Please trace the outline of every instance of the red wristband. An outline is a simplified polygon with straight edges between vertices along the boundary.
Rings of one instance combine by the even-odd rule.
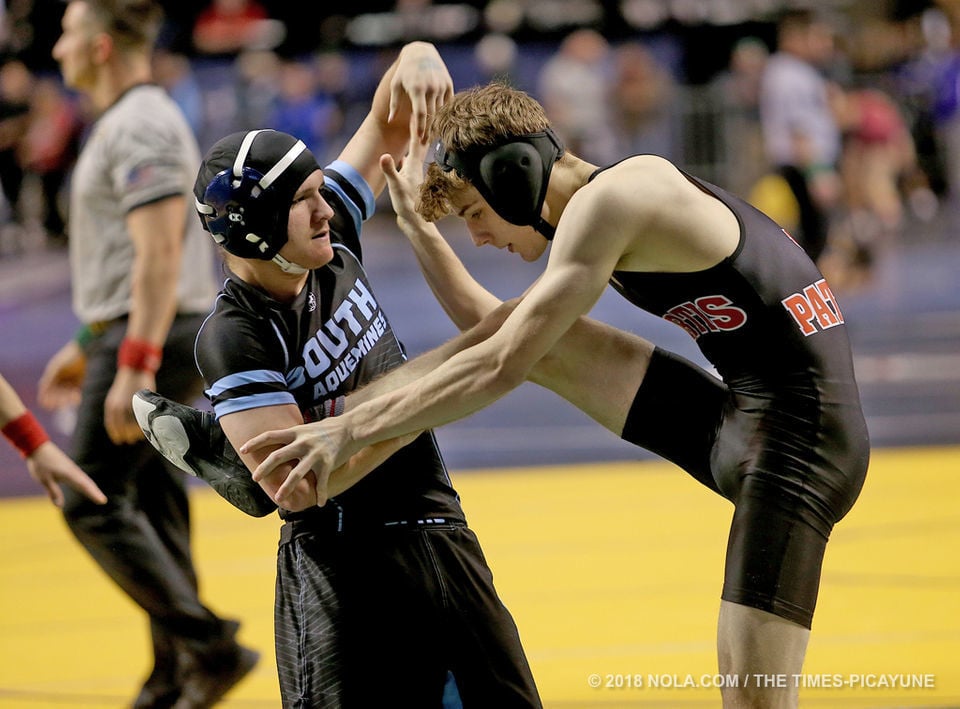
[[[0,430],[25,459],[44,443],[49,440],[48,435],[32,413],[26,411],[20,416],[10,421]]]
[[[126,367],[145,372],[154,373],[159,369],[162,358],[162,348],[146,341],[127,337],[122,340],[119,348],[117,360],[118,367]]]

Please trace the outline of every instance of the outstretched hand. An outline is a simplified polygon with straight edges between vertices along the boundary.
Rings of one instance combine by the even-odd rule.
[[[426,155],[427,143],[426,138],[417,138],[412,135],[408,154],[403,158],[402,165],[398,168],[391,154],[383,154],[380,159],[380,167],[385,176],[392,204],[401,228],[424,225],[425,221],[416,211],[416,206],[419,187],[423,180],[423,167]],[[411,125],[411,134],[416,129]]]
[[[59,484],[67,484],[97,504],[106,504],[107,498],[97,484],[84,473],[62,450],[51,441],[47,441],[37,448],[26,460],[30,476],[44,488],[51,501],[59,508],[63,508],[64,498]]]

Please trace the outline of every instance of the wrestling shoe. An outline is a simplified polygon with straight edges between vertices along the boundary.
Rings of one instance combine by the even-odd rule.
[[[135,394],[132,402],[136,419],[148,441],[170,462],[182,470],[206,482],[223,498],[248,515],[262,517],[277,509],[277,505],[252,478],[249,471],[228,440],[212,414],[170,400],[145,388]]]

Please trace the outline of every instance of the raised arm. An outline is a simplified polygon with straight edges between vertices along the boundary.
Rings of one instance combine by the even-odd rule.
[[[382,156],[381,167],[385,176],[399,227],[410,242],[422,273],[434,296],[459,330],[464,331],[476,325],[500,305],[501,301],[475,280],[434,224],[425,220],[416,211],[417,188],[422,180],[422,169],[426,153],[426,140],[411,138],[410,149],[399,170],[393,157],[389,155]]]

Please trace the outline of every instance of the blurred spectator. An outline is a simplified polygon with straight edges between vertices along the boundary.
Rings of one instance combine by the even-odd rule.
[[[193,45],[199,53],[209,55],[235,55],[245,49],[256,48],[273,48],[283,40],[283,29],[276,20],[271,20],[265,7],[256,0],[212,0],[208,6],[198,15],[193,28]]]
[[[357,46],[386,47],[412,40],[425,40],[439,43],[458,41],[480,25],[481,16],[479,11],[469,3],[445,2],[436,4],[431,0],[394,0],[391,7],[389,2],[363,4],[352,12],[353,17],[348,21],[343,29],[343,35]]]
[[[477,43],[474,49],[474,58],[481,75],[481,81],[485,83],[496,81],[510,85],[514,85],[514,75],[519,52],[517,44],[509,35],[499,32],[489,32]]]
[[[556,53],[546,61],[541,71],[538,83],[539,98],[557,134],[572,152],[595,164],[606,164],[617,158],[611,131],[609,105],[610,69],[610,48],[606,40],[595,30],[581,29],[570,33],[561,43]]]
[[[832,26],[813,10],[787,10],[778,25],[777,50],[766,63],[760,86],[759,102],[762,130],[768,159],[791,190],[799,208],[799,227],[792,235],[816,262],[826,246],[829,225],[828,212],[840,199],[840,182],[836,170],[841,148],[840,132],[831,109],[828,95],[829,85],[820,70],[834,54],[834,36]]]
[[[41,78],[36,83],[32,94],[28,128],[21,144],[22,163],[29,172],[39,177],[43,214],[43,226],[49,243],[61,245],[66,244],[65,223],[60,205],[61,190],[76,159],[80,136],[83,126],[73,101],[67,96],[58,80],[51,78]]]
[[[28,126],[29,101],[34,79],[24,63],[15,59],[6,59],[0,66],[0,185],[10,213],[9,218],[10,222],[18,226],[23,224],[24,218],[20,199],[24,177],[20,156],[20,144]]]
[[[937,133],[937,87],[940,82],[939,78],[949,64],[953,55],[951,44],[952,32],[949,21],[945,14],[937,8],[928,8],[918,16],[905,22],[905,43],[913,48],[911,55],[894,73],[895,87],[899,98],[908,109],[910,127],[918,153],[918,161],[929,180],[932,191],[937,195],[944,195],[947,190],[943,153],[944,147]]]
[[[859,89],[846,92],[837,90],[832,95],[832,104],[844,137],[840,171],[844,187],[845,202],[844,219],[838,220],[820,265],[834,288],[850,289],[867,282],[881,251],[900,235],[904,218],[904,204],[902,188],[929,191],[925,177],[919,169],[914,143],[899,107],[886,93],[875,89]]]
[[[865,210],[874,215],[884,231],[897,231],[902,225],[904,211],[900,185],[902,181],[914,185],[924,178],[916,175],[918,170],[915,146],[899,107],[886,93],[872,88],[845,92],[837,92],[834,100],[835,110],[845,137],[841,168],[847,205],[850,210]]]
[[[153,75],[158,84],[163,87],[180,108],[196,136],[200,136],[204,123],[204,109],[202,92],[192,70],[189,60],[186,55],[163,48],[157,48],[153,56]]]
[[[270,127],[301,139],[318,159],[327,155],[329,142],[341,123],[338,106],[331,96],[320,90],[319,75],[316,67],[304,60],[289,59],[282,62],[280,69],[280,90],[267,122]]]
[[[760,84],[769,54],[767,46],[760,40],[754,37],[746,37],[737,42],[732,49],[727,71],[718,78],[720,93],[725,106],[726,153],[731,168],[727,171],[725,188],[738,195],[748,195],[751,189],[768,169],[768,164],[764,149],[759,107]]]
[[[614,141],[612,161],[631,154],[652,153],[674,160],[677,155],[673,102],[676,88],[672,77],[666,69],[660,65],[647,48],[639,42],[629,42],[614,50],[614,72],[610,94],[610,125]]]
[[[942,156],[948,196],[954,206],[960,205],[960,54],[958,28],[960,17],[950,15],[948,49],[941,55],[933,77],[933,117],[937,142]],[[960,13],[960,8],[955,13]]]
[[[232,130],[254,130],[269,126],[269,114],[276,101],[280,91],[281,59],[273,50],[245,50],[237,58],[236,64],[237,78],[236,94],[237,106],[237,124]],[[227,134],[231,130],[221,130],[217,135]]]
[[[4,26],[0,34],[3,40],[2,48],[25,64],[35,74],[55,73],[58,68],[51,55],[51,50],[58,37],[65,4],[62,0],[6,0],[6,13],[0,12]],[[0,11],[4,3],[0,0]]]

